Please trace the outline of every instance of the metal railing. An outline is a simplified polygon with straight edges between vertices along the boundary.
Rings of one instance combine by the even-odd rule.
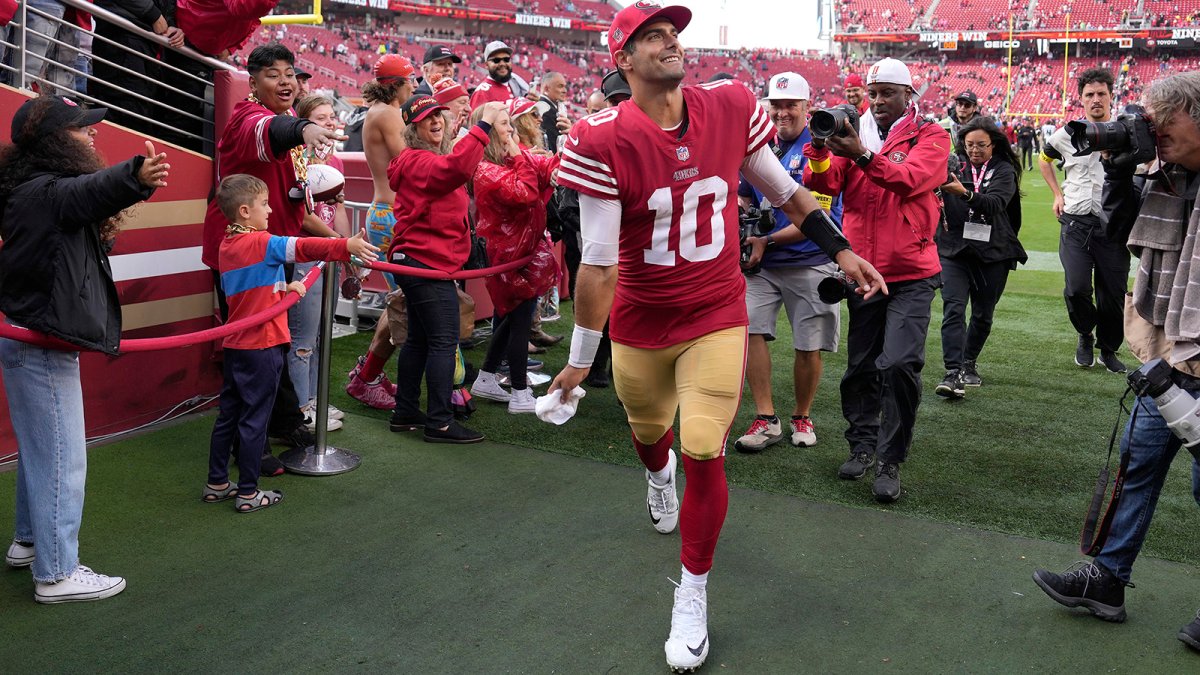
[[[182,139],[211,151],[214,128],[212,111],[211,80],[146,54],[26,3],[22,2],[7,31],[0,31],[0,44],[7,56],[0,62],[0,76],[7,77],[9,84],[31,91],[35,82],[42,93],[59,92],[121,113],[158,136]],[[166,38],[138,27],[126,19],[84,0],[61,0],[62,5],[92,14],[97,20],[106,22],[181,55],[196,65],[196,70],[208,73],[217,70],[238,71],[235,67],[186,47],[172,47]],[[161,77],[151,77],[108,59],[97,57],[80,46],[83,36],[90,36],[93,45],[98,41],[115,50],[153,64],[149,71],[159,73]],[[78,67],[81,54],[121,74],[121,81],[108,81]],[[144,112],[137,112],[106,99],[103,90],[115,92],[147,105]],[[31,55],[42,63],[35,73],[29,66],[31,37],[46,42],[46,54]],[[169,92],[169,96],[156,98],[133,91],[122,84],[136,79],[147,85],[143,90]],[[87,82],[83,92],[50,75],[54,72],[70,74],[73,80]],[[93,83],[104,85],[98,94]],[[179,129],[180,121],[192,130]]]

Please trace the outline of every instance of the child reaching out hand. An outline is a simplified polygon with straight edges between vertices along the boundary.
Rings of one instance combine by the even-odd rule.
[[[236,497],[235,510],[244,514],[277,504],[283,497],[282,492],[257,489],[262,456],[267,446],[267,425],[290,339],[286,312],[277,316],[229,335],[224,341],[224,383],[220,397],[219,412],[211,437],[209,475],[201,498],[206,502],[217,502]],[[267,184],[255,177],[236,173],[222,180],[215,198],[229,224],[219,252],[219,269],[229,305],[230,323],[260,313],[282,300],[286,290],[304,296],[306,289],[301,282],[285,283],[284,264],[317,260],[348,261],[352,255],[367,261],[376,261],[378,249],[363,238],[362,232],[352,238],[284,237],[266,233],[269,213]],[[235,486],[229,482],[228,465],[236,437],[239,483]]]

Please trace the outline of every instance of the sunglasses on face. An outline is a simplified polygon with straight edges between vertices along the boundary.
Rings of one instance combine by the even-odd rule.
[[[498,57],[489,59],[489,62],[494,64],[509,63],[511,62],[511,57]]]

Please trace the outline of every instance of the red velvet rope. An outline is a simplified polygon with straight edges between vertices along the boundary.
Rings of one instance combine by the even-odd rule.
[[[121,353],[154,351],[178,348],[216,340],[271,319],[287,311],[301,299],[299,295],[289,292],[280,303],[243,319],[202,331],[172,336],[121,340],[119,347]],[[523,258],[497,266],[476,270],[465,270],[450,274],[443,272],[381,262],[355,261],[375,270],[425,278],[452,280],[475,278],[507,272],[527,264],[532,260],[533,254]],[[45,334],[0,322],[0,338],[8,338],[43,348],[67,351],[82,351],[80,347]],[[317,265],[301,280],[306,288],[311,288],[322,272],[324,265],[324,261]]]
[[[437,270],[419,268],[383,262],[365,262],[356,260],[356,264],[379,271],[424,278],[447,280],[458,280],[476,278],[507,272],[528,264],[535,256],[531,255],[501,265],[475,270],[463,270],[453,273],[447,273]]]
[[[153,338],[125,339],[120,342],[119,351],[123,353],[163,350],[188,346],[222,338],[252,326],[260,324],[285,312],[301,299],[298,294],[289,292],[280,303],[248,317],[198,332]],[[0,337],[12,339],[48,349],[71,351],[81,351],[80,347],[41,333],[0,322]],[[310,288],[320,276],[324,266],[323,261],[310,270],[301,281],[306,288]]]

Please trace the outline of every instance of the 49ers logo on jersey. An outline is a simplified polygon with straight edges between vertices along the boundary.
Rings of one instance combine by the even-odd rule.
[[[901,151],[894,151],[888,158],[894,163],[901,163],[907,158],[907,154]]]

